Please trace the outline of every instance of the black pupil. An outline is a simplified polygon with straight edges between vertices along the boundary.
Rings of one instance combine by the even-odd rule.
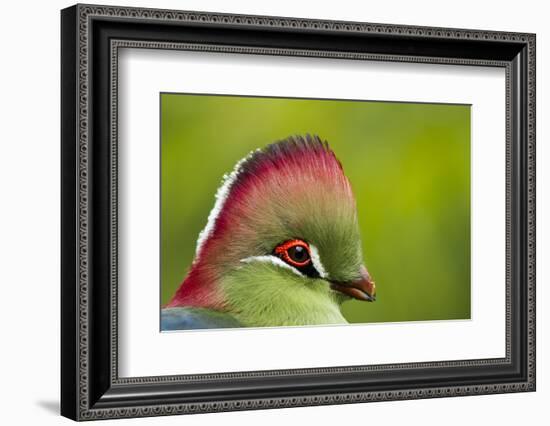
[[[288,250],[288,254],[290,258],[296,262],[301,263],[305,262],[309,259],[309,255],[305,247],[298,245],[296,246],[290,247]]]

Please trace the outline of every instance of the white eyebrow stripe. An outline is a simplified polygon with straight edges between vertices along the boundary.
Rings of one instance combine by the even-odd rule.
[[[251,263],[256,261],[260,262],[271,263],[275,265],[289,270],[301,277],[306,277],[302,273],[293,267],[289,265],[279,258],[274,256],[268,255],[263,256],[253,256],[239,260],[244,263]]]
[[[309,247],[310,247],[311,259],[312,259],[313,265],[321,277],[325,279],[329,276],[328,275],[321,261],[320,256],[318,250],[314,245],[310,244]]]
[[[271,263],[275,265],[289,270],[300,276],[305,277],[299,270],[289,265],[278,257],[270,255],[265,255],[263,256],[252,256],[247,258],[241,259],[241,262],[246,263],[250,263],[255,261]],[[318,250],[314,245],[310,245],[311,258],[313,265],[321,277],[321,278],[326,279],[328,275],[321,262]]]

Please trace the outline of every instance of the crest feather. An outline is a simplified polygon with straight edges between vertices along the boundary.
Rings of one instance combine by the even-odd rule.
[[[342,177],[349,188],[349,184],[343,173],[342,165],[330,148],[328,142],[321,140],[319,136],[307,134],[304,136],[296,135],[271,143],[262,149],[258,148],[237,162],[232,172],[223,176],[222,182],[215,195],[216,200],[213,208],[209,214],[206,226],[200,233],[196,245],[195,261],[198,259],[205,243],[214,231],[217,219],[236,188],[245,186],[249,181],[263,172],[276,170],[282,173],[290,173],[294,170],[303,168],[316,169],[316,173],[323,172],[329,176]],[[350,189],[349,194],[353,197]]]

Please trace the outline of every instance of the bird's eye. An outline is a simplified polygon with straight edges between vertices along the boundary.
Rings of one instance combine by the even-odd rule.
[[[289,264],[296,267],[301,268],[307,266],[311,263],[311,259],[309,245],[305,242],[301,240],[290,240],[278,245],[275,249],[273,253]]]
[[[309,254],[306,247],[305,247],[301,245],[295,245],[297,246],[290,247],[287,251],[289,258],[293,261],[297,263],[301,264],[308,261],[309,259]]]

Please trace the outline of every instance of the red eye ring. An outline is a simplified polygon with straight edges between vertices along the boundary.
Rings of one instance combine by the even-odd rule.
[[[303,267],[309,265],[311,262],[311,255],[309,245],[305,242],[299,239],[295,239],[293,240],[289,240],[279,245],[275,248],[274,253],[286,262],[291,265],[297,267]],[[297,248],[301,248],[305,249],[306,258],[302,261],[299,261],[292,257],[289,252],[295,250]]]

